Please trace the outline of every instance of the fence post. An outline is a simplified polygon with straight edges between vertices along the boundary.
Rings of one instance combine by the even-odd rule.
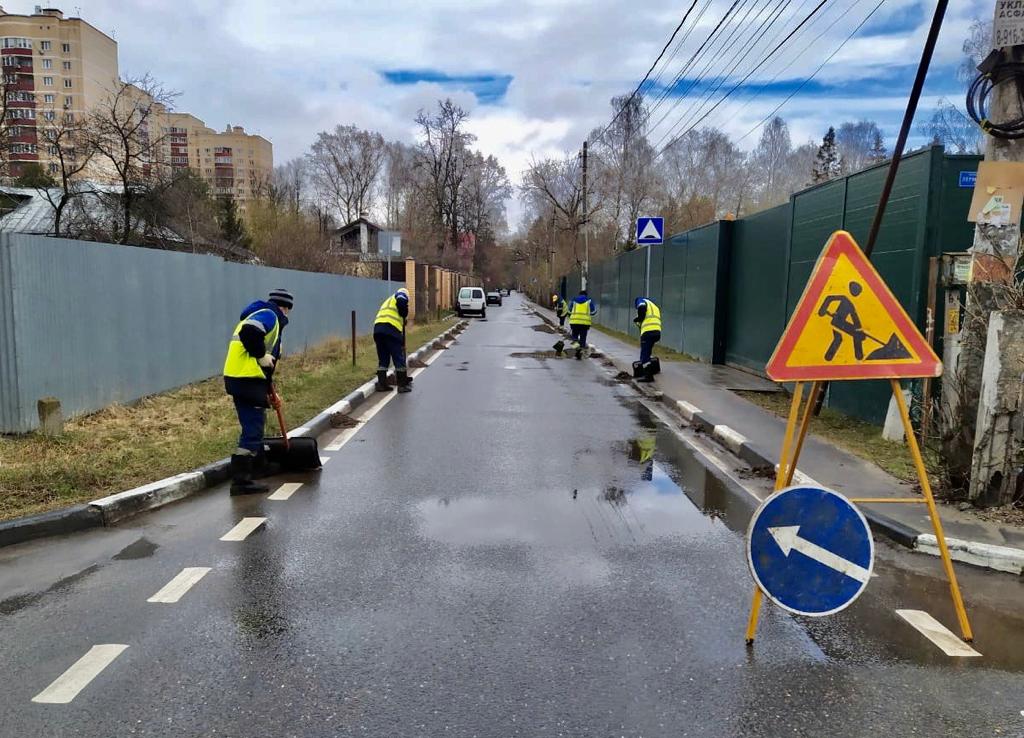
[[[352,365],[356,366],[356,310],[351,310],[351,343],[352,361]]]

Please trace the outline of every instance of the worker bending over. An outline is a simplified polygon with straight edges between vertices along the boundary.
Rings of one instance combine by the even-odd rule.
[[[586,289],[581,289],[579,295],[575,298],[570,308],[569,320],[575,351],[576,360],[581,360],[583,352],[587,349],[587,336],[593,321],[593,315],[597,313],[593,301],[589,298]]]
[[[403,287],[383,302],[376,317],[374,327],[374,339],[378,356],[378,364],[376,390],[383,392],[392,391],[387,379],[389,364],[394,362],[398,393],[411,393],[411,380],[408,375],[405,354],[405,331],[409,308],[409,291]]]
[[[254,469],[263,462],[265,414],[270,404],[271,384],[276,364],[281,354],[281,339],[284,327],[288,324],[288,315],[293,306],[293,296],[287,290],[279,289],[271,292],[267,301],[259,300],[252,303],[243,310],[229,344],[223,370],[225,390],[233,399],[241,431],[237,449],[231,456],[230,467],[232,481],[230,493],[234,495],[268,492],[268,488],[253,481]]]
[[[558,318],[560,328],[564,328],[565,321],[569,311],[568,305],[565,299],[556,294],[553,294],[551,300],[553,309],[554,309]]]
[[[662,325],[660,308],[651,300],[643,297],[638,297],[634,300],[637,314],[633,321],[640,328],[640,362],[643,375],[637,379],[642,382],[654,382],[654,365],[651,360],[654,345],[660,341]]]

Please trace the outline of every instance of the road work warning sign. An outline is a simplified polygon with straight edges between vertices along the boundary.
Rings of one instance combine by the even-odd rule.
[[[848,232],[838,230],[831,237],[817,262],[802,296],[766,368],[769,378],[779,382],[867,379],[892,379],[939,376],[942,369],[940,360]]]

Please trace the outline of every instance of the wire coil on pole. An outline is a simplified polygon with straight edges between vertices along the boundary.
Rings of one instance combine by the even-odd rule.
[[[1024,138],[1024,63],[1008,60],[1001,50],[994,50],[979,66],[980,75],[970,84],[966,99],[966,106],[969,116],[988,134],[996,138],[1012,140]],[[1022,116],[1006,121],[993,121],[990,117],[990,103],[993,91],[999,84],[1014,84],[1017,89],[1017,98],[1021,105]]]

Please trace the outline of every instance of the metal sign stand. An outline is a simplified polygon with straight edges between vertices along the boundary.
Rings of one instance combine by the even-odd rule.
[[[890,379],[892,390],[897,403],[909,448],[921,486],[922,493],[921,497],[891,498],[851,498],[850,502],[861,504],[891,503],[900,504],[926,504],[938,544],[943,567],[948,579],[953,602],[964,642],[973,642],[973,634],[948,549],[922,455],[917,441],[899,380]],[[805,382],[796,382],[781,451],[774,489],[778,491],[791,485],[800,455],[823,383],[819,381],[809,382],[810,386],[806,401],[802,401]],[[763,598],[762,589],[755,586],[746,635],[747,646],[753,645]]]

